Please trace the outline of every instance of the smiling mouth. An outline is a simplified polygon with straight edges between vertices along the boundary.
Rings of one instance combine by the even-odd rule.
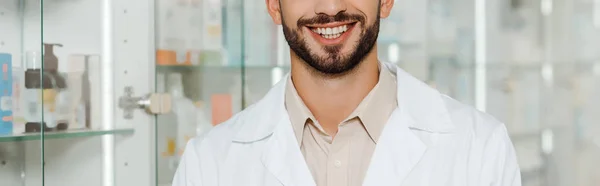
[[[311,31],[317,34],[326,39],[336,39],[341,37],[342,36],[356,24],[354,23],[349,23],[351,24],[338,25],[340,26],[326,27],[327,26],[321,27],[317,26],[313,27],[309,27]]]

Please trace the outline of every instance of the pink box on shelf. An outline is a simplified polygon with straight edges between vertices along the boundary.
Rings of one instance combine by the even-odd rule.
[[[214,126],[226,121],[230,118],[231,118],[233,114],[232,111],[232,96],[228,94],[216,94],[211,97],[212,117],[212,125]]]

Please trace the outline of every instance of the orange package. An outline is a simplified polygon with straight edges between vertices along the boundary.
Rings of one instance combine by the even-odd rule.
[[[173,65],[177,64],[176,58],[176,53],[175,51],[165,50],[157,50],[156,55],[156,61],[158,65]]]
[[[199,58],[200,52],[194,51],[187,51],[185,54],[185,58],[181,58],[185,61],[178,61],[178,57],[176,52],[171,50],[157,50],[156,53],[156,63],[159,65],[196,65],[198,64],[200,59]]]

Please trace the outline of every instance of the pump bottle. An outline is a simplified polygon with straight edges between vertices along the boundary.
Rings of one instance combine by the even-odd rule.
[[[58,74],[58,60],[53,51],[53,47],[56,46],[62,47],[62,44],[48,44],[44,43],[44,50],[43,63],[35,52],[27,61],[25,75],[25,88],[27,103],[27,109],[24,114],[26,119],[25,132],[35,132],[61,130],[65,130],[69,127],[66,121],[58,121],[56,118],[56,96],[59,91],[66,88],[66,82],[64,78]]]

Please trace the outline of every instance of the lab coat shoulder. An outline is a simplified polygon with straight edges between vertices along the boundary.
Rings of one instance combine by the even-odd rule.
[[[446,106],[452,123],[457,127],[458,134],[465,139],[462,147],[468,154],[469,160],[468,165],[472,175],[480,175],[482,176],[468,185],[478,185],[491,183],[492,185],[505,186],[514,186],[521,185],[521,181],[520,172],[514,148],[504,124],[488,114],[478,110],[472,107],[459,102],[447,96],[442,95],[442,99]]]
[[[499,128],[503,128],[504,124],[496,119],[492,116],[488,114],[478,110],[471,106],[462,103],[446,95],[440,94],[448,112],[451,121],[460,131],[472,133],[476,139],[482,139],[491,136],[493,132]]]
[[[227,153],[231,141],[238,130],[236,130],[241,124],[240,119],[246,113],[240,112],[228,120],[214,127],[204,135],[190,139],[187,144],[184,153],[181,158],[179,165],[173,180],[173,186],[191,186],[214,185],[218,185],[218,177],[215,176],[216,173],[214,168],[226,160],[223,155]]]
[[[190,140],[187,145],[173,180],[173,186],[180,186],[231,185],[229,184],[224,184],[223,181],[232,181],[225,176],[220,173],[229,173],[236,172],[241,167],[236,167],[240,161],[254,165],[266,139],[270,136],[268,133],[274,125],[263,120],[273,119],[264,113],[264,108],[269,105],[261,101],[259,104],[264,106],[251,105],[228,120],[215,126],[202,137],[196,137]],[[248,147],[250,148],[235,148],[240,146]],[[238,156],[243,153],[245,156]]]

